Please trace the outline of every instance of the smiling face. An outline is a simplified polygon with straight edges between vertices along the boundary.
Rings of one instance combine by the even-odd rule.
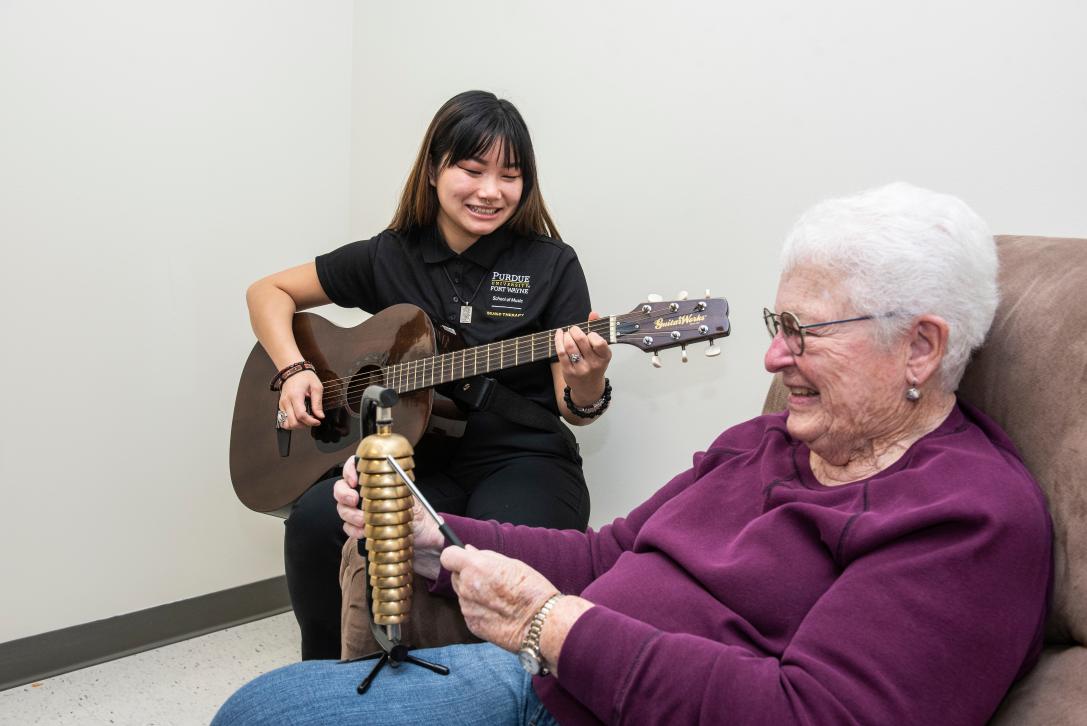
[[[911,414],[903,395],[909,346],[905,339],[888,347],[877,342],[871,329],[872,321],[860,321],[806,330],[803,356],[793,356],[779,331],[763,359],[766,369],[772,373],[781,372],[784,385],[789,389],[787,426],[790,434],[807,445],[815,453],[833,464],[842,465],[854,455],[871,450],[877,441],[895,440],[907,423]],[[850,307],[841,289],[841,276],[823,268],[801,267],[783,276],[779,284],[774,312],[791,311],[805,324],[855,317],[859,314]]]
[[[494,143],[482,156],[472,157],[443,166],[430,182],[435,187],[439,205],[437,223],[451,249],[461,253],[480,237],[492,233],[512,217],[520,201],[523,189],[521,170],[502,154],[502,144]]]

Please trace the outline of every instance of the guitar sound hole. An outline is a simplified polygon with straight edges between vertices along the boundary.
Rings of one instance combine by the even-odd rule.
[[[352,377],[346,391],[346,404],[353,415],[359,416],[361,412],[361,402],[364,391],[370,385],[385,385],[380,373],[380,367],[371,365],[360,368]]]

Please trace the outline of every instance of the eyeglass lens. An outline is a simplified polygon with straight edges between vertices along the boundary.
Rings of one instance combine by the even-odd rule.
[[[798,320],[795,315],[787,311],[777,315],[764,308],[764,321],[772,339],[780,329],[786,343],[792,354],[798,356],[802,354],[804,349],[804,340],[803,331]]]

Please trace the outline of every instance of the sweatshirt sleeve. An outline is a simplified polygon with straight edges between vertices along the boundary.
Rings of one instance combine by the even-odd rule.
[[[639,530],[659,507],[691,484],[696,475],[696,469],[705,454],[700,452],[694,456],[695,467],[678,475],[625,518],[619,518],[597,531],[558,530],[499,523],[493,520],[483,521],[452,515],[443,515],[446,522],[462,541],[478,548],[496,551],[529,564],[565,594],[578,594],[595,579],[608,570],[623,553],[634,548]],[[430,592],[452,595],[449,574],[443,567]]]
[[[870,529],[871,537],[857,536],[843,546],[842,573],[804,618],[780,657],[760,657],[747,649],[691,635],[665,632],[600,605],[587,611],[570,630],[560,655],[558,685],[605,723],[864,724],[919,723],[978,724],[988,720],[1025,662],[1030,661],[1041,640],[1050,574],[1049,521],[1038,501],[1020,499],[1018,512],[1010,510],[997,517],[965,500],[949,510],[941,501],[906,518],[855,524],[858,530]]]

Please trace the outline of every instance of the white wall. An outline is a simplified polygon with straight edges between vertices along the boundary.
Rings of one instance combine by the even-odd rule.
[[[111,0],[92,3],[4,0],[0,5],[0,317],[4,414],[0,418],[0,642],[178,600],[282,574],[281,520],[248,512],[234,498],[227,472],[227,443],[237,376],[253,342],[244,303],[244,287],[258,276],[306,259],[347,236],[352,6],[347,0],[309,4],[266,0],[196,1],[176,3]]]
[[[580,251],[597,307],[607,313],[628,311],[648,293],[711,290],[731,299],[735,331],[717,360],[666,354],[662,371],[630,347],[614,351],[615,410],[581,433],[598,525],[642,500],[724,427],[757,412],[768,381],[760,362],[766,341],[758,311],[774,297],[776,251],[792,219],[816,200],[900,178],[961,195],[999,231],[1087,236],[1086,66],[1080,48],[1087,9],[1076,2],[941,2],[510,2],[483,8],[430,0],[401,3],[198,0],[184,4],[111,0],[91,2],[0,1],[0,332],[0,380],[8,384],[0,426],[0,642],[275,576],[281,572],[281,524],[237,505],[227,479],[227,438],[237,372],[252,342],[241,294],[250,280],[385,226],[426,124],[444,99],[467,88],[488,88],[517,102],[535,136],[545,194],[564,236]]]
[[[683,288],[726,295],[732,304],[734,333],[717,360],[696,356],[684,367],[672,353],[658,371],[635,349],[615,350],[613,411],[581,434],[597,525],[626,512],[682,467],[724,427],[758,413],[769,380],[760,361],[767,341],[759,311],[774,300],[777,250],[790,224],[806,207],[821,199],[900,179],[962,196],[999,232],[1087,236],[1087,143],[1087,65],[1081,49],[1087,6],[1072,2],[827,2],[558,1],[509,3],[483,8],[443,2],[355,3],[352,232],[367,237],[385,225],[429,117],[448,96],[473,87],[491,90],[517,103],[533,132],[545,196],[565,239],[579,250],[596,306],[605,313],[626,312],[650,290],[669,296]]]

